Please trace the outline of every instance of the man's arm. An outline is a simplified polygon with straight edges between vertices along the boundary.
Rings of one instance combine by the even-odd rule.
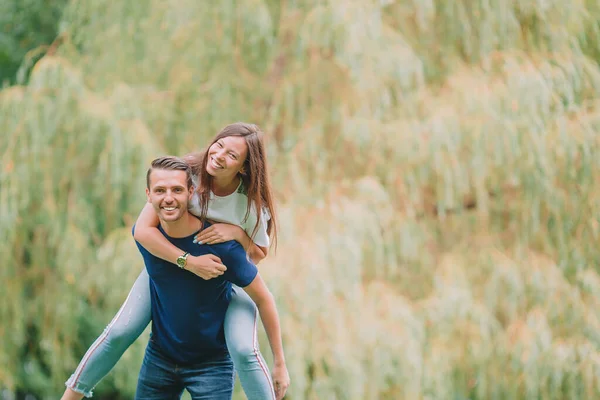
[[[255,303],[260,313],[261,319],[266,332],[273,355],[274,363],[272,374],[277,400],[282,399],[289,385],[290,380],[285,362],[279,318],[274,299],[258,272],[257,267],[248,260],[244,248],[237,241],[230,241],[228,246],[221,248],[220,256],[228,268],[223,275],[225,279],[243,288]]]
[[[253,281],[247,286],[244,289],[256,304],[260,314],[263,325],[267,334],[273,356],[274,363],[273,374],[273,382],[275,386],[276,395],[278,400],[283,398],[290,383],[290,380],[286,365],[282,342],[279,318],[274,298],[259,274],[257,274]]]

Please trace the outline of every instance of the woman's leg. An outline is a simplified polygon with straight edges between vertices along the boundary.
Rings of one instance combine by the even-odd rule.
[[[259,350],[257,335],[257,325],[259,316],[257,307],[244,290],[233,284],[232,297],[225,319],[225,335],[228,349],[248,400],[256,400],[275,399],[274,391],[269,370]]]
[[[114,366],[128,347],[139,337],[151,320],[151,310],[149,284],[149,277],[145,268],[140,274],[133,286],[127,298],[118,312],[109,324],[88,350],[75,371],[66,383],[67,389],[63,396],[63,400],[75,398],[79,394],[91,397],[93,388]]]

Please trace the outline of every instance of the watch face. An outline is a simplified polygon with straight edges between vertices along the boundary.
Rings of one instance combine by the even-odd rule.
[[[178,266],[183,269],[184,269],[187,263],[187,257],[189,254],[190,253],[185,253],[185,254],[178,257],[176,261]]]

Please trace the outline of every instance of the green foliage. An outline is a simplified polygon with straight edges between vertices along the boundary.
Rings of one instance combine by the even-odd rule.
[[[40,0],[3,0],[0,4],[0,86],[6,83],[23,82],[31,65],[40,58],[46,48],[55,40],[63,9],[68,2],[64,0],[55,0],[51,2]],[[22,71],[18,74],[19,67],[23,64]]]
[[[225,124],[242,119],[258,123],[269,135],[269,159],[280,206],[281,234],[278,252],[269,256],[261,270],[278,301],[292,383],[290,399],[447,399],[529,399],[592,398],[600,396],[598,337],[600,201],[599,171],[600,83],[598,25],[600,10],[595,1],[405,1],[285,2],[250,0],[205,3],[187,0],[138,3],[82,0],[69,3],[62,18],[59,54],[38,61],[26,86],[13,86],[0,93],[0,171],[0,247],[6,267],[0,270],[8,300],[0,305],[1,356],[0,387],[56,395],[89,345],[114,315],[142,265],[128,231],[142,204],[146,164],[159,153],[184,153],[201,147]],[[97,390],[97,395],[131,397],[145,341],[140,339]]]

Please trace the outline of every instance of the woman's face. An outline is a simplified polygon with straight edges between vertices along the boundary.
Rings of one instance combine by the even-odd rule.
[[[248,149],[245,138],[238,136],[230,136],[217,140],[209,149],[206,170],[210,175],[222,181],[229,179],[233,179],[241,170],[247,157]]]

